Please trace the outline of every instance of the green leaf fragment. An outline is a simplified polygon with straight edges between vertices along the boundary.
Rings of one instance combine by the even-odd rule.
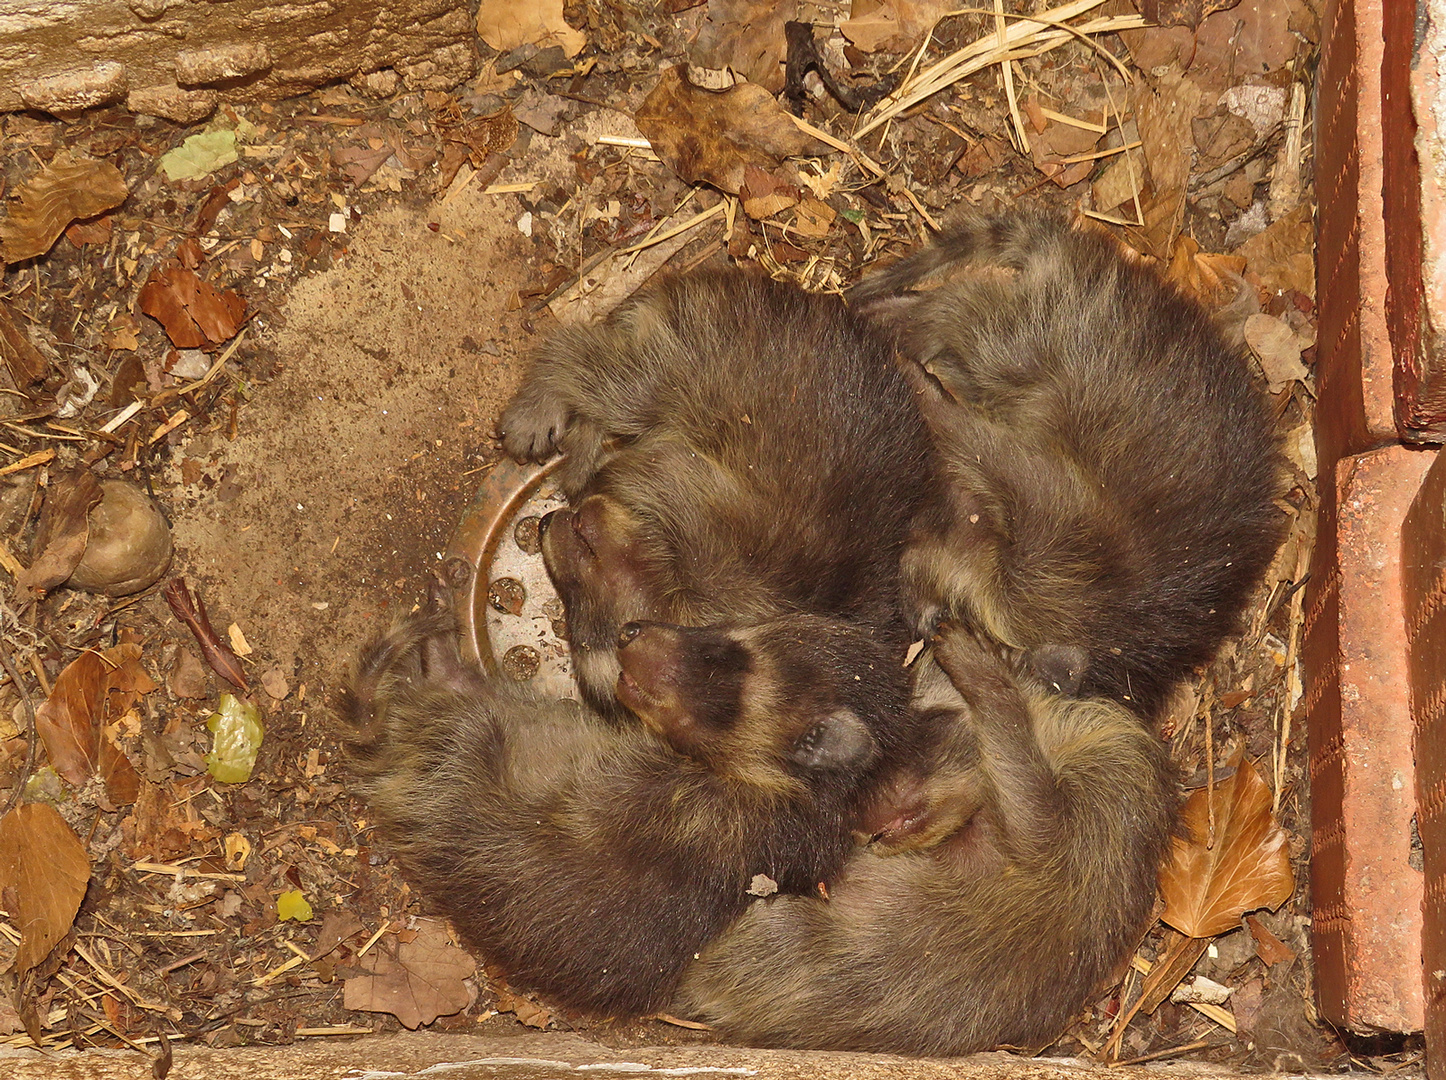
[[[256,707],[228,693],[220,696],[218,711],[207,718],[206,727],[214,736],[213,751],[204,757],[209,774],[215,779],[225,783],[244,783],[250,778],[264,734],[259,712]]]
[[[279,921],[292,920],[302,922],[309,921],[313,916],[313,911],[310,905],[300,890],[291,890],[280,895],[277,900],[277,916]]]
[[[205,131],[189,137],[178,147],[163,155],[160,160],[160,166],[170,181],[194,179],[204,176],[238,159],[236,131],[227,129],[218,129]]]

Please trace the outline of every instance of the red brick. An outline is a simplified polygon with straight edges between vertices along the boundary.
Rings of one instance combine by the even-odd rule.
[[[1324,504],[1304,629],[1311,786],[1313,943],[1320,1010],[1333,1023],[1358,1032],[1421,1030],[1424,1020],[1422,981],[1416,960],[1421,954],[1422,874],[1411,866],[1412,819],[1416,809],[1409,711],[1409,686],[1400,543],[1402,521],[1435,455],[1394,445],[1339,461],[1333,491],[1322,491]]]
[[[1382,70],[1384,51],[1382,0],[1329,0],[1324,11],[1322,54],[1317,80],[1318,92],[1315,153],[1318,214],[1317,259],[1317,308],[1319,316],[1317,359],[1317,454],[1323,474],[1341,457],[1395,441],[1393,358],[1385,314],[1387,286],[1383,183]]]
[[[1404,438],[1440,442],[1446,437],[1446,187],[1443,183],[1441,116],[1436,114],[1443,94],[1443,78],[1438,59],[1446,42],[1446,29],[1429,21],[1418,46],[1415,4],[1392,4],[1387,7],[1385,23],[1386,65],[1383,78],[1383,114],[1386,146],[1384,204],[1390,289],[1387,294],[1387,317],[1396,358],[1396,389],[1398,425]],[[1418,149],[1425,153],[1424,167],[1418,157]]]
[[[1433,1080],[1446,1076],[1446,458],[1438,455],[1407,515],[1402,533],[1404,595],[1411,692],[1410,702],[1416,767],[1417,821],[1424,866],[1423,935],[1422,949],[1428,1070]]]

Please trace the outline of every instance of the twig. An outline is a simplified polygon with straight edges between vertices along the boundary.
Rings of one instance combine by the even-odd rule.
[[[1217,1039],[1202,1039],[1179,1046],[1167,1048],[1130,1059],[1107,1062],[1107,1067],[1112,1068],[1139,1064],[1163,1058],[1173,1057],[1188,1052],[1216,1045]]]
[[[241,663],[229,646],[219,638],[209,622],[204,605],[198,597],[193,598],[184,578],[179,577],[172,580],[163,591],[163,595],[174,614],[191,631],[208,663],[215,672],[243,692],[250,690]]]
[[[11,661],[7,649],[0,643],[0,665],[16,688],[24,705],[28,727],[26,760],[9,798],[0,814],[0,818],[8,813],[17,803],[34,767],[37,753],[38,736],[34,704]]]
[[[139,1008],[165,1015],[174,1022],[181,1021],[181,1011],[172,1006],[149,1000],[127,986],[106,970],[78,941],[72,947],[74,952],[89,964],[103,982],[126,997]]]
[[[1131,76],[1118,59],[1091,40],[1089,36],[1146,26],[1144,19],[1132,16],[1098,18],[1079,26],[1067,26],[1065,21],[1099,6],[1104,0],[1075,0],[1069,4],[1035,15],[1005,13],[1005,17],[1018,20],[1004,31],[1005,45],[999,45],[997,33],[991,33],[950,55],[909,81],[875,110],[875,115],[853,134],[858,138],[948,86],[978,71],[1004,61],[1040,54],[1073,40],[1080,40],[1103,55],[1120,70],[1127,82]],[[949,14],[971,13],[997,15],[993,10],[967,8]],[[1041,25],[1055,28],[1042,32]],[[1022,51],[1026,45],[1034,51]]]

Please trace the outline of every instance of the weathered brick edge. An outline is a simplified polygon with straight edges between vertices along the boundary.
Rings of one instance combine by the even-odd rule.
[[[1407,515],[1402,533],[1404,598],[1411,692],[1410,703],[1416,772],[1417,822],[1424,872],[1423,931],[1422,950],[1428,1071],[1433,1080],[1446,1075],[1446,459],[1438,455]]]

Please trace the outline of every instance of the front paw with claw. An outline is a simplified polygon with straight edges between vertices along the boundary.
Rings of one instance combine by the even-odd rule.
[[[546,460],[559,448],[570,423],[569,411],[561,400],[551,395],[530,394],[525,387],[505,409],[499,427],[499,433],[505,450],[514,460],[540,462]]]

